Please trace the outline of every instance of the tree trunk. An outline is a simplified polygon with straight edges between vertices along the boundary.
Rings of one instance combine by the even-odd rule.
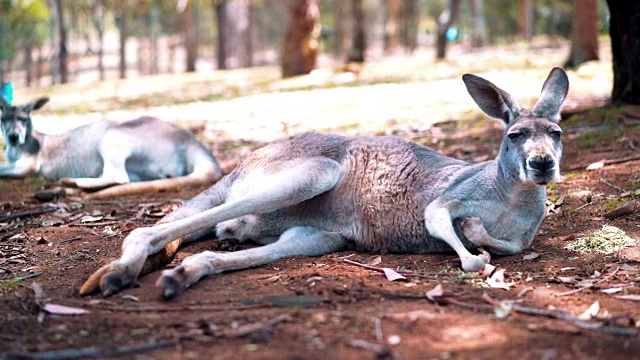
[[[470,6],[472,21],[472,26],[471,43],[473,47],[483,47],[486,42],[486,25],[483,8],[484,8],[483,0],[470,0]]]
[[[98,65],[99,79],[104,81],[105,77],[104,56],[104,3],[103,5],[104,0],[96,0],[93,4],[93,24],[96,31],[97,32],[98,42],[97,57],[98,55]]]
[[[318,4],[318,0],[290,0],[288,3],[288,20],[284,43],[284,48],[281,61],[282,63],[282,72],[283,78],[310,73],[315,68],[319,49],[320,25],[320,10]]]
[[[611,100],[612,104],[640,104],[640,1],[634,1],[606,0],[610,11],[610,33],[613,61],[614,81]]]
[[[345,25],[345,1],[333,1],[333,16],[334,20],[333,27],[334,28],[333,35],[333,43],[332,49],[333,55],[336,59],[340,59],[344,54],[346,47],[347,39]]]
[[[417,0],[402,0],[401,13],[400,38],[402,46],[404,47],[407,52],[412,53],[417,47],[417,39],[420,15]]]
[[[437,21],[437,28],[436,51],[436,59],[444,59],[446,55],[447,33],[452,24],[456,21],[460,8],[461,0],[449,0],[448,5],[442,13],[438,16]]]
[[[118,9],[119,11],[119,40],[120,44],[119,49],[119,79],[126,79],[127,66],[126,46],[128,35],[128,28],[126,0],[120,0]]]
[[[26,76],[25,80],[27,87],[31,87],[33,78],[33,46],[30,40],[24,47],[24,64]]]
[[[598,0],[574,0],[573,26],[571,39],[572,43],[570,53],[568,58],[564,65],[567,68],[574,68],[585,62],[599,59],[598,54],[598,32],[599,28],[598,9]]]
[[[533,35],[534,5],[533,0],[520,0],[520,15],[518,20],[518,24],[519,34],[522,39],[526,40],[530,40]]]
[[[69,82],[68,63],[67,36],[67,31],[65,19],[64,14],[64,9],[62,4],[62,0],[56,0],[56,6],[58,21],[59,45],[58,47],[59,51],[59,67],[60,83],[64,84]]]
[[[352,22],[353,26],[352,33],[353,31],[351,48],[348,55],[347,62],[365,63],[366,46],[367,46],[364,26],[365,26],[364,12],[363,7],[363,0],[352,0]]]
[[[215,16],[217,23],[217,59],[218,69],[227,69],[227,63],[226,65],[227,55],[226,47],[227,39],[227,9],[228,7],[227,0],[213,0]]]
[[[186,53],[186,72],[194,72],[196,69],[196,62],[198,54],[197,18],[196,20],[197,12],[196,5],[194,5],[194,1],[188,1],[185,10],[184,8],[183,19],[184,42]]]
[[[399,24],[400,0],[386,0],[386,16],[384,38],[384,49],[385,53],[390,54],[397,52],[399,45]]]
[[[247,27],[245,31],[245,48],[246,56],[244,66],[246,67],[250,67],[254,66],[254,33],[257,28],[255,23],[256,19],[256,11],[254,3],[252,0],[246,0],[247,21],[248,21]]]

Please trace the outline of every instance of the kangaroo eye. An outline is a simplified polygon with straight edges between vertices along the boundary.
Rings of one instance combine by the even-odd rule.
[[[523,134],[519,132],[515,132],[517,133],[509,133],[507,136],[511,139],[513,140],[521,137],[522,135],[523,137]]]
[[[550,132],[550,135],[556,138],[560,138],[562,134],[562,131],[556,130]]]

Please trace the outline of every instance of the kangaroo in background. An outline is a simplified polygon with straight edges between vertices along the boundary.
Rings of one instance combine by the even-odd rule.
[[[33,175],[40,175],[67,185],[92,190],[115,186],[92,193],[87,197],[96,198],[110,197],[134,193],[172,189],[177,187],[217,181],[223,175],[213,154],[188,131],[153,117],[143,117],[119,124],[111,121],[101,121],[79,127],[60,135],[47,135],[34,130],[30,115],[31,111],[41,108],[49,99],[44,97],[20,106],[11,106],[0,95],[1,126],[6,146],[7,165],[0,165],[0,177],[23,177]]]
[[[451,158],[431,149],[393,137],[347,137],[317,133],[306,133],[273,143],[254,152],[226,177],[151,227],[135,229],[124,241],[122,257],[95,272],[80,289],[82,296],[99,288],[106,297],[134,283],[138,276],[164,265],[173,257],[181,243],[191,241],[214,230],[218,239],[254,240],[265,246],[229,253],[204,252],[185,258],[181,265],[163,271],[157,283],[166,299],[175,296],[206,275],[261,265],[286,256],[299,255],[317,256],[351,247],[365,251],[385,251],[397,253],[421,253],[454,250],[460,258],[463,271],[478,271],[491,260],[488,252],[472,255],[468,249],[485,247],[494,254],[514,254],[530,246],[545,214],[546,184],[558,179],[562,149],[559,111],[568,91],[568,77],[562,69],[554,67],[543,86],[541,96],[531,111],[523,109],[510,95],[483,78],[468,73],[462,78],[471,97],[486,114],[503,121],[506,127],[499,154],[495,160],[474,164]]]

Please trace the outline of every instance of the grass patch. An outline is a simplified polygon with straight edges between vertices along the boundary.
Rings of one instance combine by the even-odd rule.
[[[603,225],[602,229],[594,232],[591,234],[577,239],[565,247],[566,249],[586,254],[596,252],[604,254],[610,254],[618,251],[624,248],[635,245],[638,241],[626,235],[624,231],[614,226],[607,225]]]
[[[618,138],[623,135],[623,130],[615,129],[603,129],[605,130],[591,131],[585,132],[578,135],[577,139],[582,147],[589,149],[594,148],[604,143]]]

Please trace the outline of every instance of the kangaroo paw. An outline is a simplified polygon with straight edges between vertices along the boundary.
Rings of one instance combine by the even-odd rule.
[[[137,267],[131,266],[124,266],[116,261],[102,267],[89,277],[81,287],[78,293],[82,296],[88,295],[100,289],[103,296],[107,297],[117,293],[123,288],[136,284],[137,277],[140,271]]]
[[[162,297],[166,300],[176,297],[186,290],[191,284],[197,281],[187,270],[184,266],[180,265],[172,269],[164,270],[156,283],[157,286],[162,288]]]

